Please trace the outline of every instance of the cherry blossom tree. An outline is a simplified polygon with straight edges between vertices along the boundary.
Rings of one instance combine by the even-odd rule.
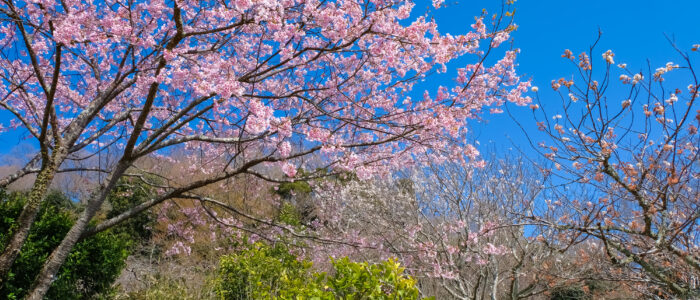
[[[622,270],[621,280],[626,280],[643,292],[653,296],[690,297],[697,292],[692,283],[700,274],[700,258],[698,234],[700,215],[699,199],[700,175],[698,151],[700,140],[697,131],[700,121],[700,108],[697,104],[699,82],[693,67],[699,45],[694,45],[690,54],[672,44],[681,59],[679,63],[669,62],[654,69],[650,66],[639,71],[623,63],[616,64],[615,60],[622,60],[609,50],[603,52],[593,47],[575,57],[568,49],[562,56],[578,68],[574,76],[551,81],[552,89],[561,95],[560,109],[539,102],[531,105],[541,134],[531,133],[530,139],[534,147],[550,162],[540,166],[552,193],[540,205],[546,209],[532,214],[531,218],[557,231],[549,238],[562,249],[591,239],[596,239],[600,253],[604,253],[613,267]]]
[[[294,177],[302,160],[313,155],[329,170],[355,172],[361,179],[427,158],[445,158],[461,155],[475,156],[474,148],[449,146],[445,139],[465,134],[467,120],[478,115],[484,107],[513,102],[524,106],[530,99],[523,96],[530,82],[521,82],[514,69],[517,50],[503,51],[500,59],[487,60],[515,27],[506,15],[509,2],[495,18],[476,17],[470,31],[461,35],[441,34],[429,16],[411,17],[413,2],[396,0],[284,1],[62,1],[45,0],[21,2],[5,0],[0,5],[3,23],[0,29],[2,93],[0,106],[15,116],[8,128],[22,128],[39,146],[39,152],[24,168],[0,180],[2,187],[29,174],[37,174],[18,224],[0,257],[0,279],[5,277],[22,245],[49,186],[57,172],[97,172],[98,184],[72,229],[47,260],[30,293],[29,299],[41,299],[73,246],[80,238],[99,232],[168,199],[195,196],[198,189],[247,173],[270,181]],[[177,174],[162,174],[157,196],[114,217],[92,226],[91,222],[113,187],[123,176],[140,176],[139,161],[153,156],[166,160],[173,151],[185,152],[192,165]],[[447,71],[447,63],[464,56],[473,58],[472,63],[457,69],[454,81],[415,100],[409,97],[415,85],[432,73]],[[107,164],[75,167],[74,163],[103,153],[115,158]],[[208,174],[204,179],[186,180],[190,171]],[[274,175],[273,169],[283,170],[287,177]]]
[[[315,232],[329,231],[326,236],[342,236],[357,243],[350,245],[316,245],[310,253],[317,261],[322,261],[328,256],[351,256],[363,260],[383,259],[396,256],[419,280],[421,293],[425,296],[458,299],[490,299],[497,298],[522,299],[542,295],[553,288],[591,275],[590,267],[577,263],[568,252],[562,253],[554,250],[535,238],[538,228],[527,228],[532,222],[513,213],[530,210],[530,206],[539,196],[542,188],[537,175],[524,162],[511,159],[499,159],[495,156],[477,167],[467,167],[456,161],[437,163],[402,172],[398,178],[385,178],[368,181],[344,180],[316,184],[313,194],[316,218],[312,226]]]

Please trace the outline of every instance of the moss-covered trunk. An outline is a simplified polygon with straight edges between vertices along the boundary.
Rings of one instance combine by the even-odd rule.
[[[11,237],[0,257],[0,286],[4,282],[28,235],[34,221],[41,206],[42,200],[45,198],[56,171],[57,165],[53,162],[48,162],[42,165],[42,169],[37,176],[26,203],[15,225],[11,229]]]

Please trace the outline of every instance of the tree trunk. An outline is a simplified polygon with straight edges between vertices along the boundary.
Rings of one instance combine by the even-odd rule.
[[[51,158],[42,160],[42,165],[25,205],[18,219],[16,232],[12,233],[11,239],[0,257],[0,286],[2,285],[26,239],[44,198],[56,173],[66,157],[79,138],[88,124],[92,121],[99,111],[109,102],[113,100],[115,96],[112,92],[120,89],[119,81],[115,80],[109,87],[107,91],[90,103],[68,126],[65,131],[65,145],[56,136],[53,154]],[[4,187],[27,174],[30,167],[42,157],[48,157],[49,150],[43,149],[41,153],[33,158],[24,168],[11,175],[0,180],[0,186]],[[134,83],[130,82],[126,86]]]
[[[509,292],[511,300],[518,300],[519,298],[519,292],[518,294],[519,288],[519,278],[514,268],[513,272],[513,276],[510,287],[510,291]]]
[[[56,172],[56,166],[54,162],[47,162],[39,173],[30,192],[27,202],[24,206],[15,225],[10,228],[11,239],[0,256],[0,286],[3,284],[26,239],[41,206],[42,201],[45,197]]]
[[[500,280],[499,277],[498,264],[497,261],[494,265],[495,270],[494,271],[494,276],[491,293],[491,300],[497,300],[498,298],[498,285]],[[493,257],[489,260],[493,261]]]
[[[35,280],[26,299],[37,300],[43,299],[56,277],[56,275],[75,245],[87,228],[90,222],[94,216],[99,210],[109,193],[116,184],[119,178],[123,175],[129,165],[124,162],[120,162],[116,167],[104,186],[94,194],[88,202],[87,206],[78,219],[56,249],[51,254],[44,264],[41,271]]]

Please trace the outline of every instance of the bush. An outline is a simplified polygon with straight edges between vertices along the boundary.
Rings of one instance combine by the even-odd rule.
[[[275,191],[275,193],[286,199],[290,198],[296,194],[308,194],[312,192],[312,189],[309,183],[305,181],[297,181],[293,182],[287,182],[279,184],[279,185]],[[304,173],[299,173],[302,174]]]
[[[312,264],[308,261],[298,260],[296,256],[290,253],[287,248],[280,244],[271,247],[261,243],[254,243],[249,248],[238,253],[222,257],[220,261],[219,274],[217,280],[217,292],[222,299],[268,299],[277,298],[291,290],[295,290],[297,286],[306,284],[311,278],[310,268]]]
[[[327,290],[333,294],[333,298],[348,299],[419,299],[419,290],[415,287],[416,281],[412,278],[404,274],[404,268],[400,267],[399,263],[391,259],[378,264],[370,264],[366,262],[359,263],[350,261],[347,257],[333,261],[334,272],[333,276],[328,277],[326,281]]]
[[[59,272],[47,295],[48,299],[85,299],[107,291],[124,266],[130,242],[127,236],[106,231],[78,243],[69,256]],[[63,238],[73,224],[75,208],[70,200],[58,192],[53,192],[48,195],[26,240],[13,266],[7,279],[0,288],[0,299],[18,299],[24,297],[46,259]],[[0,244],[3,248],[9,237],[9,233],[21,211],[26,198],[26,194],[0,192]]]
[[[107,212],[106,217],[111,218],[116,216],[137,205],[149,200],[153,193],[152,189],[146,184],[139,179],[129,178],[123,178],[110,193],[107,199],[112,208]],[[114,228],[115,232],[125,233],[137,242],[146,242],[151,238],[152,232],[151,228],[155,220],[155,215],[151,210],[147,210],[122,222],[118,227]]]
[[[285,247],[279,244],[271,247],[261,243],[255,243],[251,247],[236,254],[225,256],[220,260],[220,267],[216,285],[217,293],[221,299],[419,299],[419,293],[414,279],[404,274],[404,270],[394,259],[377,264],[361,263],[353,262],[346,258],[334,260],[332,274],[310,272],[312,263],[305,260],[300,260]]]
[[[302,218],[300,214],[294,206],[288,202],[284,202],[281,206],[279,213],[278,220],[283,223],[288,225],[295,226],[302,226],[301,218]]]

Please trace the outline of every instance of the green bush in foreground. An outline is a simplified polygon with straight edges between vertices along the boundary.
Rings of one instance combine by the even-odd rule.
[[[357,263],[345,258],[332,261],[333,267],[331,274],[310,272],[312,263],[304,260],[300,260],[282,245],[268,246],[262,243],[255,243],[251,247],[236,254],[221,257],[217,286],[217,294],[222,299],[419,299],[419,293],[414,279],[403,273],[404,269],[396,262],[390,259],[379,264]]]
[[[326,282],[327,289],[332,296],[325,299],[341,298],[342,299],[419,299],[419,294],[415,280],[409,276],[404,274],[404,268],[400,267],[399,263],[391,259],[378,264],[370,264],[366,262],[359,263],[350,261],[347,257],[333,261],[334,272],[333,276],[327,277]]]
[[[69,256],[47,294],[47,299],[87,299],[107,291],[124,266],[130,239],[126,236],[106,231],[78,243]],[[47,197],[7,279],[0,288],[0,299],[21,299],[27,292],[46,259],[63,238],[73,224],[75,208],[70,200],[60,193],[54,192]],[[0,191],[0,247],[4,248],[14,224],[22,209],[26,195],[21,193],[7,193]]]
[[[272,299],[304,285],[312,276],[310,271],[311,263],[307,261],[299,261],[296,256],[289,253],[288,249],[280,244],[271,247],[261,243],[255,243],[245,250],[235,254],[225,256],[220,259],[220,268],[217,280],[217,292],[222,299]]]

